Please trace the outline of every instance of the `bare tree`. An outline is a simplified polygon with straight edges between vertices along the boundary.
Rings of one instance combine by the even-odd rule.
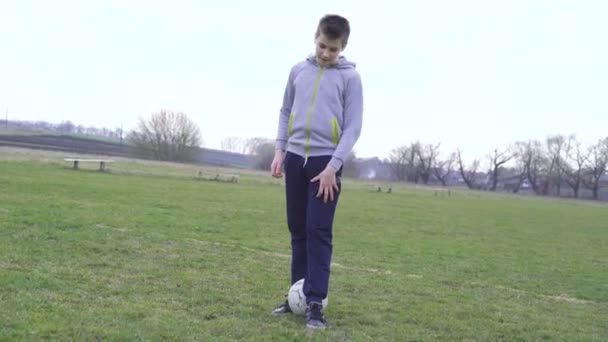
[[[436,161],[439,151],[440,143],[435,144],[430,144],[422,145],[418,144],[416,151],[419,159],[419,163],[420,177],[424,185],[428,183],[432,174],[432,170],[436,165]]]
[[[92,126],[85,128],[85,133],[88,135],[99,135],[99,131],[98,128]]]
[[[541,195],[541,186],[543,167],[545,164],[545,159],[543,154],[543,150],[541,142],[536,140],[528,140],[530,141],[516,143],[518,153],[517,156],[518,162],[522,167],[525,173],[525,175],[532,189],[537,195]]]
[[[563,151],[567,146],[568,140],[566,136],[560,134],[548,137],[546,141],[547,151],[547,156],[548,156],[550,165],[548,169],[546,184],[547,188],[545,192],[548,192],[548,188],[552,183],[556,188],[556,194],[559,198],[561,194],[561,186],[563,179],[562,173],[563,175],[562,167],[563,161],[562,157]]]
[[[564,181],[572,188],[575,198],[579,198],[579,190],[581,186],[584,166],[589,156],[590,152],[589,150],[585,151],[582,147],[582,142],[578,141],[574,135],[569,135],[566,146],[562,151],[562,161],[559,165],[563,174],[565,174]]]
[[[65,121],[62,121],[61,123],[56,126],[56,130],[62,133],[71,133],[75,132],[76,128],[76,125],[69,120]]]
[[[494,153],[490,155],[491,175],[491,179],[492,183],[489,191],[495,191],[497,187],[498,180],[499,174],[499,168],[505,164],[509,161],[514,158],[515,154],[513,151],[512,147],[509,146],[503,150],[499,150],[498,148],[494,149]]]
[[[124,138],[124,135],[123,126],[121,125],[120,127],[116,127],[114,133],[115,131],[115,136],[118,138],[122,146]]]
[[[589,148],[589,157],[586,163],[586,173],[582,179],[583,186],[593,192],[593,199],[599,199],[600,182],[602,177],[608,170],[608,137],[601,140],[596,144]]]
[[[401,181],[406,181],[407,177],[408,157],[411,153],[408,146],[403,145],[395,148],[391,150],[388,160],[390,164],[392,172],[396,180]]]
[[[442,186],[447,186],[447,179],[449,175],[453,172],[452,168],[453,168],[456,158],[456,153],[451,153],[445,160],[441,160],[437,159],[436,165],[433,169],[434,176],[441,182]]]
[[[417,154],[416,150],[417,148],[416,144],[409,145],[411,146],[403,145],[397,147],[392,150],[388,158],[393,174],[398,181],[415,181],[417,178],[417,171],[416,158]]]
[[[527,172],[527,168],[531,162],[528,162],[530,146],[533,142],[528,142],[518,141],[513,145],[514,159],[515,164],[514,166],[514,170],[517,176],[518,176],[517,181],[511,189],[513,193],[518,193],[520,190],[524,182],[528,177]],[[535,183],[532,190],[536,191],[536,185]],[[531,182],[529,179],[528,182],[531,186]]]
[[[342,173],[344,177],[354,178],[358,178],[359,176],[359,164],[356,156],[356,152],[355,151],[351,151],[347,156],[343,163],[343,171]]]
[[[200,146],[202,140],[199,127],[183,113],[163,110],[159,112],[154,113],[147,119],[140,117],[136,129],[132,131],[129,140],[141,151],[151,153],[156,159],[163,160],[188,161],[193,159],[194,155],[194,149]]]
[[[221,149],[225,151],[244,154],[246,151],[246,142],[244,139],[237,137],[226,137],[228,138],[224,138],[221,142]]]
[[[252,159],[253,165],[256,169],[263,170],[269,170],[275,153],[275,144],[273,140],[257,137],[259,138],[253,138],[250,140],[249,153]]]
[[[264,137],[251,137],[253,138],[248,138],[244,140],[244,144],[243,153],[245,154],[256,155],[260,145],[266,145],[273,142],[269,139]]]
[[[478,159],[474,159],[474,160],[469,168],[465,168],[464,163],[462,157],[461,149],[457,149],[456,155],[460,173],[465,183],[469,189],[475,189],[478,187],[475,181],[475,178],[480,165],[480,161]]]
[[[526,173],[524,160],[521,155],[525,153],[526,142],[520,141],[516,141],[513,145],[514,158],[513,163],[514,164],[513,169],[514,173],[519,176],[518,181],[515,187],[511,189],[514,193],[518,192],[526,179]]]
[[[420,180],[421,176],[421,167],[420,163],[417,158],[421,145],[418,141],[410,144],[410,154],[408,160],[408,164],[409,166],[407,170],[407,181],[418,184]]]

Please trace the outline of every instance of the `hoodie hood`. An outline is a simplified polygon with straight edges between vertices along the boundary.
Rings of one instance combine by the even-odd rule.
[[[355,62],[349,61],[342,55],[338,57],[337,64],[330,66],[331,68],[346,69],[356,68],[356,64]],[[316,65],[318,65],[316,58],[314,54],[312,54],[308,56],[306,60],[310,63]]]

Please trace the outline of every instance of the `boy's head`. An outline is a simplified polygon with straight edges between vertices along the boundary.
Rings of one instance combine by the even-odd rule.
[[[319,22],[315,36],[315,55],[317,62],[322,66],[328,66],[336,63],[341,51],[343,51],[347,44],[350,33],[350,26],[347,19],[338,15],[325,15]]]

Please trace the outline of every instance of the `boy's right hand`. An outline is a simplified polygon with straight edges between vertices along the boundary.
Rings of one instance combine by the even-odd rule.
[[[276,150],[275,153],[273,160],[271,164],[271,173],[273,177],[277,178],[281,178],[283,175],[282,168],[283,170],[283,164],[285,152],[281,150]]]

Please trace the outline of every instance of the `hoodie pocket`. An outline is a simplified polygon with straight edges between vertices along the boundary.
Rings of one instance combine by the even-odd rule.
[[[291,136],[293,131],[293,123],[295,119],[295,112],[292,112],[289,117],[287,130],[288,132],[288,136]]]
[[[336,118],[332,118],[332,123],[331,121],[332,129],[332,134],[333,144],[336,145],[337,145],[340,139],[341,135],[341,130],[339,126],[338,120]]]

